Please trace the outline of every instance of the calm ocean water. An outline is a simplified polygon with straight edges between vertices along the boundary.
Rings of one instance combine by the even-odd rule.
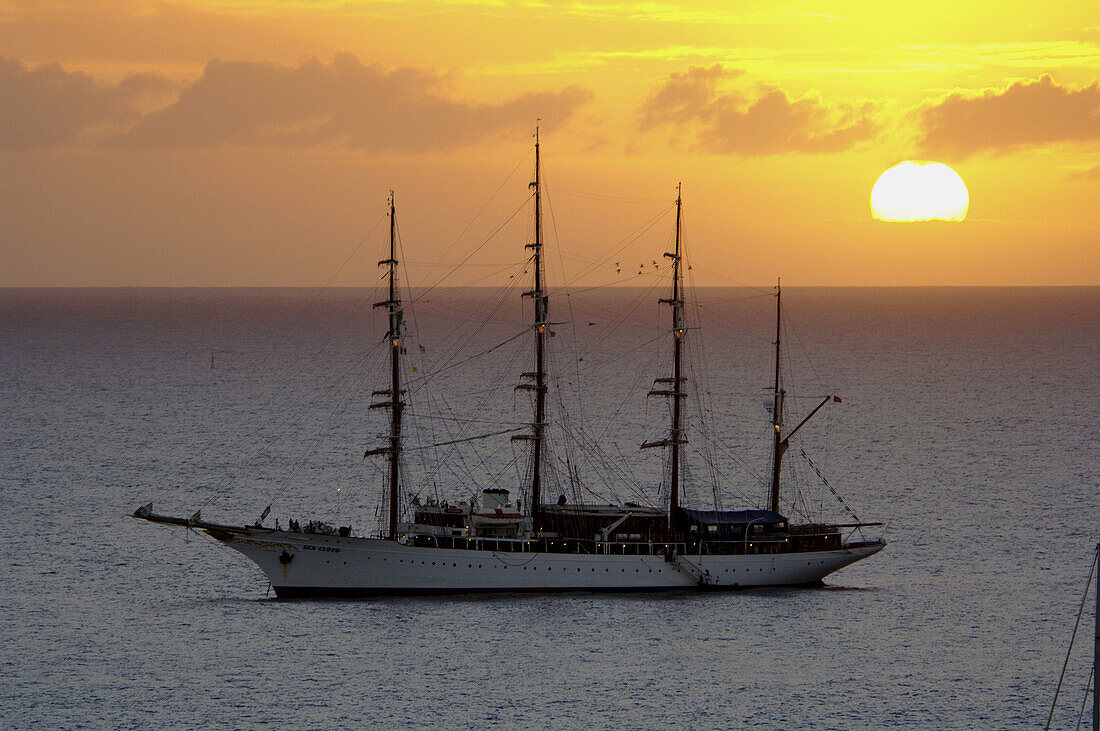
[[[279,518],[332,518],[368,534],[376,525],[382,466],[361,457],[385,429],[369,406],[372,389],[383,388],[382,314],[369,308],[375,293],[356,290],[0,290],[0,514],[8,558],[0,570],[0,727],[339,728],[343,727],[548,728],[1038,728],[1044,723],[1100,528],[1100,289],[921,289],[793,289],[784,292],[792,420],[832,392],[843,397],[805,427],[801,446],[862,519],[888,522],[886,551],[830,577],[825,588],[712,594],[511,596],[323,602],[274,602],[258,569],[207,538],[127,518],[139,504],[154,499],[158,511],[237,523],[254,521],[269,502]],[[555,410],[570,414],[570,434],[555,438],[557,488],[574,496],[573,469],[585,498],[658,500],[662,456],[636,447],[666,430],[665,405],[644,396],[668,356],[655,293],[636,289],[577,292],[554,297]],[[513,428],[528,418],[526,396],[512,390],[528,363],[516,291],[462,290],[426,296],[409,320],[410,444],[420,446]],[[755,289],[699,289],[690,375],[706,406],[707,428],[691,427],[691,500],[731,508],[763,502],[774,299]],[[516,488],[523,474],[520,446],[501,435],[445,448],[409,450],[407,484],[410,491],[452,500],[493,484]],[[844,511],[793,448],[789,510],[841,520]],[[1087,635],[1070,668],[1056,727],[1073,728],[1087,675]]]

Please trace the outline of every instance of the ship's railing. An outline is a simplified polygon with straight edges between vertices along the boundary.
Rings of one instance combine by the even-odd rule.
[[[861,545],[846,543],[836,530],[816,533],[778,534],[753,537],[747,540],[666,542],[660,541],[599,541],[565,538],[517,539],[442,536],[426,534],[412,534],[408,540],[413,546],[449,549],[489,551],[505,553],[553,553],[642,556],[765,554],[793,553],[811,550],[833,550]]]

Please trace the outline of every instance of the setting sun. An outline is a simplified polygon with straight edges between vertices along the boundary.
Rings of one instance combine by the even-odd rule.
[[[870,200],[873,217],[880,220],[898,222],[932,220],[945,220],[962,221],[966,216],[969,200],[968,191],[961,177],[951,168],[941,163],[905,161],[885,171],[878,179],[873,187]]]
[[[374,286],[375,266],[340,265],[397,189],[412,252],[408,282],[428,287],[456,238],[479,237],[519,206],[528,191],[502,184],[532,151],[533,128],[539,123],[548,190],[563,248],[558,285],[637,284],[624,268],[591,269],[589,246],[621,240],[670,203],[673,182],[683,181],[699,284],[770,283],[778,273],[791,286],[1094,286],[1100,282],[1096,203],[1100,190],[1100,33],[1096,2],[879,4],[794,2],[415,0],[0,0],[0,286],[315,286],[338,276],[338,286]],[[477,254],[453,284],[510,287],[509,274],[490,272],[510,252],[505,230]],[[656,259],[644,239],[630,239],[634,263]],[[884,224],[939,219],[928,226]],[[921,246],[899,245],[911,235]]]

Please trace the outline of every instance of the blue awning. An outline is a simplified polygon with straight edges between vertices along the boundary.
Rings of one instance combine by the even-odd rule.
[[[787,519],[776,511],[766,510],[715,511],[679,509],[675,521],[678,529],[692,536],[705,540],[741,540],[746,537],[746,532],[755,533],[787,529]]]

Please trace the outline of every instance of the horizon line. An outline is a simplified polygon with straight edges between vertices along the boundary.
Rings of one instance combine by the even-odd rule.
[[[262,289],[343,290],[376,288],[385,285],[302,285],[298,284],[232,285],[150,285],[136,284],[86,285],[0,285],[0,290],[184,290],[253,290]],[[783,289],[872,289],[876,288],[903,289],[1071,289],[1100,288],[1100,283],[1092,284],[784,284]],[[731,284],[715,284],[711,285],[694,285],[691,289],[725,289],[736,288],[766,290],[775,290],[775,285]],[[575,286],[587,291],[598,289],[610,290],[623,289],[652,289],[651,285],[613,285]],[[507,289],[509,285],[450,285],[446,289]],[[410,291],[421,289],[436,289],[434,285],[407,286]],[[567,285],[551,285],[546,288],[553,290],[569,290]]]

